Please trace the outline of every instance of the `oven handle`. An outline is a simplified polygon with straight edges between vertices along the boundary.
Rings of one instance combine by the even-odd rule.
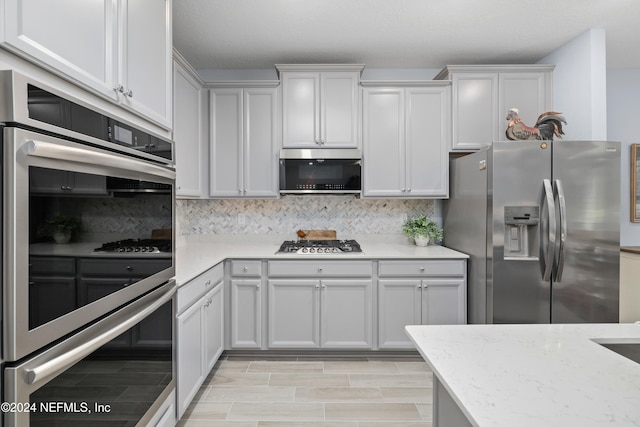
[[[162,294],[135,314],[123,322],[105,332],[65,353],[46,362],[32,369],[25,370],[26,378],[26,382],[32,385],[57,373],[78,362],[113,339],[130,329],[171,299],[175,292],[174,286],[171,286]]]
[[[119,169],[134,170],[171,179],[175,179],[175,172],[165,168],[123,156],[95,151],[84,147],[81,148],[60,143],[54,143],[32,140],[28,140],[26,144],[26,154],[32,156],[77,162],[85,164],[106,166]]]

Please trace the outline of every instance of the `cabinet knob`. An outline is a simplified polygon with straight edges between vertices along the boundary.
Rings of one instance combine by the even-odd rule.
[[[411,192],[411,188],[409,188],[408,187],[407,192]]]
[[[246,267],[243,267],[243,271],[246,273],[248,271],[248,267],[244,266]]]
[[[316,284],[315,287],[317,289],[319,289],[320,285],[318,284]]]
[[[126,265],[126,270],[128,271],[132,271],[133,269],[132,267],[128,265],[127,267]]]
[[[133,97],[133,93],[131,89],[130,89],[122,94],[125,96],[131,98]]]
[[[256,284],[256,288],[259,289],[260,289],[260,284]]]
[[[425,268],[423,267],[421,267],[419,268],[420,272],[424,272],[425,270]]]
[[[322,267],[319,267],[318,270],[319,273],[322,273],[323,269]]]

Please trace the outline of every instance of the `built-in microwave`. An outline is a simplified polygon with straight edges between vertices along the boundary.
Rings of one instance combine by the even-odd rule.
[[[330,194],[334,193],[359,194],[361,190],[361,175],[362,163],[360,150],[354,149],[283,149],[280,153],[280,193],[304,194],[309,193],[323,193]]]

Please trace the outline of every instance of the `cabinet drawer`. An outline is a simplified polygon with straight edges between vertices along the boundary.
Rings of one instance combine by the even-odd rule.
[[[76,259],[72,257],[32,257],[29,259],[30,267],[30,274],[63,275],[75,275],[76,269]]]
[[[177,293],[177,313],[180,314],[207,292],[222,282],[224,272],[222,263],[220,263],[195,278],[187,283],[179,287]]]
[[[86,277],[90,276],[105,277],[146,277],[154,274],[171,266],[171,259],[124,259],[84,258],[80,259],[79,268],[80,274]]]
[[[230,260],[230,270],[232,276],[262,276],[262,265],[261,261],[235,260]]]
[[[379,276],[464,276],[465,272],[465,261],[459,260],[408,260],[406,261],[379,261]]]
[[[368,261],[269,261],[269,276],[292,277],[311,276],[328,277],[332,276],[341,277],[370,277],[372,274],[372,263]]]

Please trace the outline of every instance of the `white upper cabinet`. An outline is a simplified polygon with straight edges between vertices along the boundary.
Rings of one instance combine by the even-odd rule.
[[[448,197],[448,150],[450,143],[450,86],[448,82],[417,82],[400,86],[401,82],[366,82],[363,91],[363,197],[423,197],[444,198]]]
[[[553,105],[552,76],[554,65],[513,65],[459,66],[447,66],[435,78],[452,80],[452,149],[463,151],[477,150],[488,146],[494,141],[506,141],[505,133],[507,126],[506,117],[509,109],[515,107],[520,109],[520,115],[528,126],[533,126],[541,113],[551,110]]]
[[[277,65],[282,84],[282,98],[283,148],[359,148],[358,124],[359,120],[359,81],[363,65],[335,65],[317,64],[315,65]]]
[[[87,1],[59,0],[5,0],[0,3],[3,8],[2,23],[4,31],[0,33],[0,42],[2,46],[110,100],[167,129],[171,129],[171,0],[103,0]]]
[[[171,128],[171,113],[172,101],[171,97],[172,55],[172,39],[170,14],[171,8],[171,0],[120,0],[119,39],[119,77],[116,87],[123,86],[121,102],[132,110],[167,128]]]
[[[202,187],[205,155],[203,136],[202,86],[196,74],[181,59],[174,62],[173,106],[173,135],[176,171],[176,197],[193,197],[198,198],[203,195]]]
[[[210,91],[211,126],[210,147],[210,197],[253,197],[258,198],[278,196],[277,161],[277,89],[273,87],[260,87],[256,88],[215,88]]]

